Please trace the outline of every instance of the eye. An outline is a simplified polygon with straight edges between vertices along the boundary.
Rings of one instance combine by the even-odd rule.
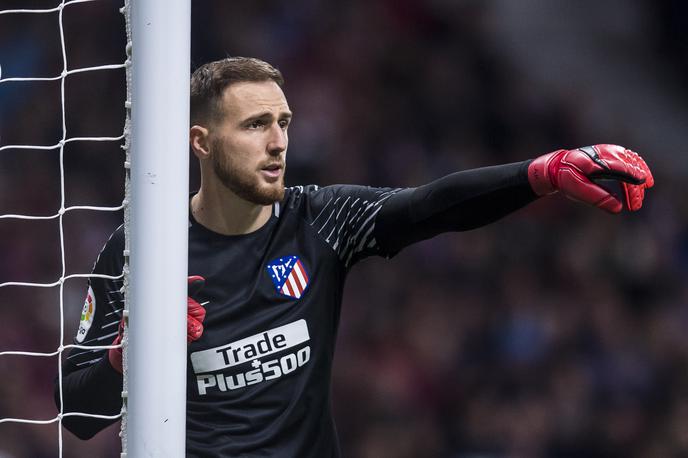
[[[289,120],[284,119],[279,121],[279,124],[282,129],[287,129],[290,123]]]
[[[247,127],[250,129],[259,129],[263,127],[264,127],[265,123],[261,120],[255,120],[251,122],[250,122]]]

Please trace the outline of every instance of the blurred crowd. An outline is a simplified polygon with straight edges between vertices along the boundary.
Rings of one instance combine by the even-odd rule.
[[[653,170],[657,184],[638,213],[612,216],[559,197],[545,198],[495,224],[469,232],[443,235],[408,248],[391,260],[369,259],[352,269],[346,289],[334,369],[334,409],[344,457],[688,457],[688,207],[683,180],[688,178],[688,148],[679,142],[688,130],[688,93],[684,77],[688,60],[688,8],[683,1],[545,1],[398,0],[331,2],[296,0],[289,2],[195,0],[192,17],[192,66],[229,55],[253,55],[273,63],[286,75],[285,91],[295,116],[290,132],[287,184],[357,183],[378,186],[416,186],[457,170],[523,160],[557,149],[604,142],[621,144],[640,152]],[[75,142],[50,150],[9,149],[0,151],[0,214],[57,215],[60,205],[120,206],[124,182],[122,142]],[[0,145],[53,145],[66,136],[121,136],[124,117],[124,71],[106,70],[67,76],[62,100],[60,82],[0,83]],[[122,219],[121,212],[75,211],[47,220],[0,219],[0,281],[53,283],[64,274],[88,273],[102,244]],[[60,288],[0,287],[0,351],[52,352],[73,340],[85,291],[85,279],[70,279]],[[63,68],[58,13],[0,15],[0,77],[59,75]],[[125,35],[118,2],[106,1],[68,5],[62,16],[68,69],[124,62]],[[39,357],[0,355],[0,418],[53,419],[56,413],[51,394],[59,356]],[[55,457],[61,440],[64,457],[119,457],[117,424],[84,443],[65,431],[59,440],[57,424],[0,423],[0,458]],[[58,0],[3,0],[1,8],[54,6]],[[192,187],[198,183],[196,166],[191,168]]]

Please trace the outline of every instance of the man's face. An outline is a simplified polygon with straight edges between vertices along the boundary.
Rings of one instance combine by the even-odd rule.
[[[221,103],[222,112],[219,120],[215,122],[209,130],[211,157],[214,172],[225,186],[244,200],[261,205],[269,205],[284,198],[284,183],[285,161],[288,142],[287,130],[292,114],[282,90],[274,81],[234,83],[225,90]]]

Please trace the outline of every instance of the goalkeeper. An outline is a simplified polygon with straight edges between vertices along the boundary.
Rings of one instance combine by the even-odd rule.
[[[653,186],[653,176],[639,155],[621,146],[603,144],[573,149],[562,149],[527,161],[457,172],[416,188],[377,188],[349,185],[288,187],[284,185],[289,126],[292,114],[282,89],[283,79],[279,71],[261,60],[236,57],[205,64],[192,74],[190,145],[201,167],[201,188],[190,197],[187,404],[187,456],[221,457],[250,456],[311,457],[340,456],[331,406],[330,385],[332,364],[345,279],[355,263],[373,254],[390,258],[408,245],[447,231],[463,231],[486,225],[544,196],[559,193],[611,213],[640,210],[646,189]],[[121,348],[107,351],[73,349],[63,366],[63,411],[113,415],[121,410],[122,372]],[[123,299],[120,281],[93,277],[90,284],[75,343],[83,345],[119,344]],[[121,227],[109,239],[95,263],[94,273],[116,276],[122,273],[124,241]],[[68,415],[62,423],[79,438],[88,439],[113,421]],[[619,196],[596,183],[601,179],[620,182]],[[163,316],[149,326],[165,326]],[[56,382],[56,403],[60,404]]]

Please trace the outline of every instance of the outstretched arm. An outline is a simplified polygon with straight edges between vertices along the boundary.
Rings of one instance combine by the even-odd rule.
[[[375,234],[376,239],[386,253],[393,255],[410,244],[433,237],[444,232],[470,230],[493,222],[537,199],[529,184],[527,171],[530,161],[468,170],[454,173],[422,186],[405,189],[390,197],[377,216]]]
[[[392,255],[411,243],[430,238],[443,232],[468,230],[482,226],[497,220],[535,200],[540,196],[559,192],[572,199],[585,202],[612,213],[620,212],[624,203],[627,209],[634,211],[641,207],[645,190],[653,185],[654,181],[647,165],[636,153],[614,145],[597,145],[573,150],[559,150],[529,161],[457,172],[422,186],[401,191],[389,198],[376,218],[375,237],[385,252]],[[599,179],[611,179],[621,182],[624,196],[617,196],[594,182]]]

